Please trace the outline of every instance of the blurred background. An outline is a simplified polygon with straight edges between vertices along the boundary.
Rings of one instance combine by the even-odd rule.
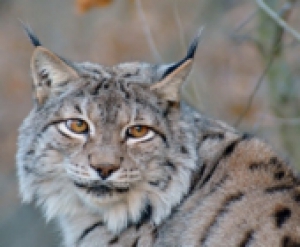
[[[197,53],[193,71],[182,93],[185,98],[202,112],[214,118],[221,119],[243,130],[260,136],[273,145],[281,155],[300,167],[300,87],[300,52],[298,32],[288,33],[289,27],[300,30],[300,5],[294,0],[265,0],[278,16],[277,20],[283,20],[290,25],[283,28],[268,17],[262,1],[248,0],[125,0],[26,0],[0,0],[0,194],[0,247],[46,247],[59,246],[60,236],[53,222],[46,224],[40,212],[31,205],[22,205],[18,193],[15,164],[16,141],[18,127],[31,108],[31,81],[29,67],[33,48],[22,30],[19,19],[29,24],[45,46],[60,55],[74,61],[89,61],[106,65],[110,65],[127,61],[144,61],[152,63],[167,63],[183,58],[189,42],[201,26],[205,24],[205,30]]]

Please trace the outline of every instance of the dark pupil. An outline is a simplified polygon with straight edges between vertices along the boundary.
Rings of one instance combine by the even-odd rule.
[[[76,124],[78,127],[82,127],[84,123],[83,122],[83,121],[78,120],[77,119]]]
[[[142,131],[142,127],[140,126],[136,126],[135,129],[135,131],[140,132]]]

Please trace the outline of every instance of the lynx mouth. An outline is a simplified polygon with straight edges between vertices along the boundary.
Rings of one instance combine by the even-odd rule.
[[[93,185],[82,184],[77,182],[74,182],[74,185],[78,188],[85,190],[87,193],[96,195],[97,196],[101,196],[114,193],[124,193],[129,191],[129,187],[118,188],[112,187],[105,185],[101,184]]]

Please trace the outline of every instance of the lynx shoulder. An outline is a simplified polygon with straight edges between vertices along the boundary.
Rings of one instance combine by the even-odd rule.
[[[180,99],[180,88],[191,70],[199,35],[192,42],[185,58],[177,62],[165,65],[157,65],[137,62],[125,63],[110,67],[87,63],[74,63],[60,57],[43,46],[30,31],[29,36],[36,47],[31,60],[34,106],[20,128],[18,141],[17,164],[20,189],[24,202],[32,202],[41,207],[46,218],[58,220],[63,236],[65,246],[72,247],[131,246],[300,246],[300,194],[299,179],[287,164],[276,155],[269,146],[257,138],[244,135],[223,123],[202,116]]]

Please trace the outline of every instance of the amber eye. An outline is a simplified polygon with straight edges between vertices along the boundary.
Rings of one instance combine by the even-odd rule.
[[[70,119],[66,121],[66,125],[69,130],[77,134],[85,134],[87,133],[89,129],[88,125],[84,120],[78,119]]]
[[[149,133],[150,129],[149,127],[140,125],[135,125],[137,126],[133,126],[127,129],[126,135],[129,137],[134,138],[141,138],[145,136]]]

